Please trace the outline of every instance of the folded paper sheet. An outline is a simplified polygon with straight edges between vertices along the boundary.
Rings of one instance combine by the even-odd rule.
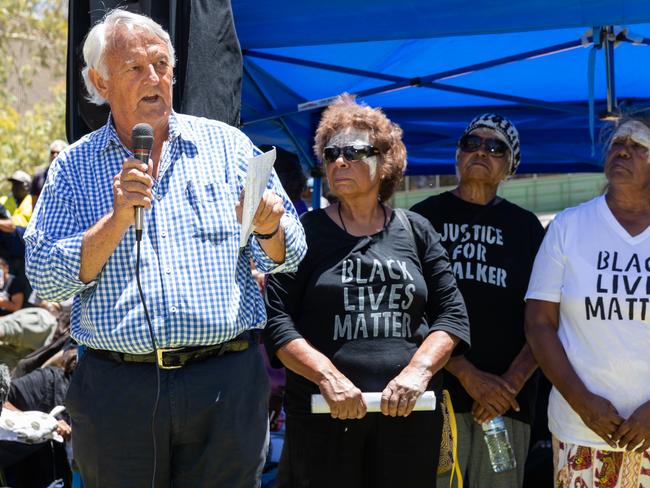
[[[250,236],[253,231],[253,218],[266,188],[276,157],[276,151],[274,147],[273,149],[256,157],[249,159],[246,181],[244,189],[245,193],[244,198],[242,214],[242,224],[240,238],[240,248],[245,247]]]

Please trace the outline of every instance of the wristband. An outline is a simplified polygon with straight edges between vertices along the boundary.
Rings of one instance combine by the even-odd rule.
[[[257,239],[267,240],[270,239],[277,234],[280,229],[281,225],[277,225],[279,226],[271,233],[267,234],[261,234],[254,231],[253,234]]]

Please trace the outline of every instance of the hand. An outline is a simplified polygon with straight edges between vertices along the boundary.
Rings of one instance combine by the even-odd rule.
[[[269,399],[269,424],[270,431],[278,431],[281,426],[279,422],[282,411],[283,398],[282,395],[272,394]]]
[[[2,218],[4,219],[0,219],[0,231],[8,233],[12,233],[16,230],[16,226],[10,218],[6,218],[6,219]]]
[[[62,311],[62,307],[60,303],[54,302],[43,301],[38,304],[38,306],[47,310],[56,318],[58,319]]]
[[[284,209],[283,200],[272,191],[267,189],[263,195],[253,218],[254,231],[260,234],[270,234],[277,230],[280,224],[280,220],[284,213]],[[244,196],[245,192],[242,189],[239,202],[236,207],[236,214],[240,225],[242,221],[242,215]]]
[[[646,402],[637,408],[628,419],[623,422],[618,428],[612,437],[613,443],[618,443],[618,447],[628,450],[634,450],[637,452],[643,452],[650,449],[650,402]]]
[[[613,438],[619,427],[623,424],[624,420],[618,413],[614,406],[606,399],[594,394],[590,393],[582,397],[576,406],[571,405],[587,426],[612,447],[616,448],[616,443]]]
[[[344,419],[359,419],[365,416],[367,408],[362,396],[362,392],[348,379],[340,373],[333,377],[328,377],[321,381],[319,385],[319,389],[330,407],[330,413],[332,418]]]
[[[57,424],[57,428],[56,430],[58,434],[62,436],[65,441],[69,441],[71,436],[71,428],[67,423],[66,421],[62,420],[58,420]]]
[[[475,421],[480,424],[488,422],[497,416],[501,415],[506,412],[501,412],[495,415],[482,406],[479,402],[474,401],[472,405],[472,415]]]
[[[407,365],[400,373],[397,377],[390,381],[382,393],[380,406],[382,414],[393,417],[399,416],[406,417],[411,413],[417,400],[426,389],[432,375],[428,369],[421,369]]]
[[[507,412],[511,405],[509,405],[504,411],[498,411],[497,415],[492,414],[478,402],[474,401],[472,408],[473,417],[477,423],[481,424],[491,420],[498,415],[502,415]],[[515,370],[513,370],[512,367],[500,377],[515,391],[515,395],[518,394],[525,383],[525,377],[523,377]]]
[[[500,376],[491,374],[473,367],[469,369],[459,378],[463,387],[466,391],[482,409],[475,414],[476,420],[493,418],[507,412],[511,408],[516,411],[519,411],[519,405],[515,398],[517,391],[514,386]]]
[[[265,274],[260,272],[255,269],[251,269],[251,273],[253,278],[257,285],[261,294],[264,296],[264,294],[266,286],[266,276]]]
[[[121,221],[129,225],[134,224],[135,216],[134,207],[139,206],[146,208],[151,208],[153,200],[153,196],[152,189],[153,185],[152,170],[152,161],[147,165],[136,159],[132,158],[128,158],[124,160],[122,170],[113,178],[113,194],[114,198],[113,215]]]

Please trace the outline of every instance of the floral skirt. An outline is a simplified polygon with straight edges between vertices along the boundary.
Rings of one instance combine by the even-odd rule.
[[[601,450],[560,441],[553,436],[554,473],[555,488],[650,488],[650,450],[639,453],[631,451],[615,451]]]

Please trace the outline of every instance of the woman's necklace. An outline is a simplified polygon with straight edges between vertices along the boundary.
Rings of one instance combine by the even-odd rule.
[[[346,233],[349,233],[345,225],[344,221],[342,217],[341,208],[341,206],[340,201],[337,205],[337,209],[339,218],[341,222],[343,228]],[[383,228],[385,228],[387,223],[387,215],[386,210],[382,202],[379,202],[380,205],[383,212],[384,220],[382,229]]]

